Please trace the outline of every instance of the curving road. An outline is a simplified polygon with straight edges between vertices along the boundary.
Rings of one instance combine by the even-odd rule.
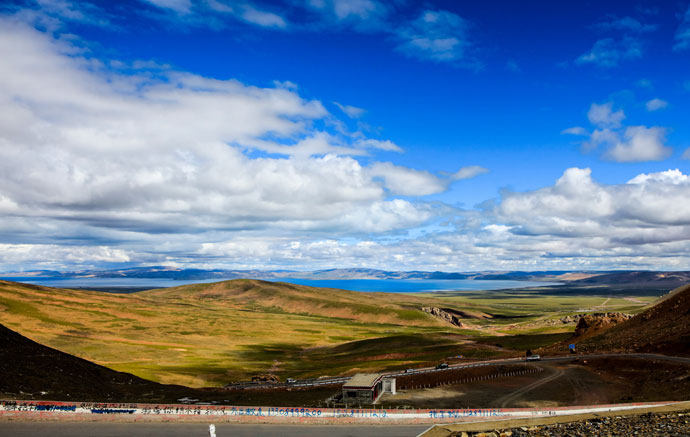
[[[627,353],[623,354],[598,354],[574,355],[550,357],[545,357],[540,360],[543,361],[565,361],[572,360],[577,358],[581,359],[596,358],[632,358],[654,360],[663,360],[690,364],[690,357],[685,357],[671,356],[648,353]]]
[[[165,435],[173,437],[192,436],[209,436],[208,424],[180,423],[111,423],[19,422],[0,422],[0,435],[29,437],[49,435],[53,437],[81,436],[118,437],[130,436],[137,437]],[[349,425],[278,425],[217,423],[216,428],[216,437],[234,436],[239,437],[260,435],[271,436],[301,437],[306,435],[342,437],[366,435],[375,435],[379,437],[408,436],[420,435],[429,425],[393,425],[375,426],[363,424]],[[679,357],[650,354],[636,353],[634,354],[607,354],[573,355],[541,358],[545,362],[560,362],[591,358],[626,358],[670,361],[690,364],[690,357]],[[554,373],[517,390],[498,400],[499,405],[506,406],[521,396],[562,376],[564,371],[556,368]],[[509,359],[451,365],[451,369],[491,366],[524,362],[521,358]],[[446,369],[425,368],[427,369],[416,369],[414,373],[442,372]],[[388,373],[388,376],[410,374],[405,372]],[[315,380],[316,384],[324,384],[324,380]]]
[[[542,357],[541,361],[551,362],[568,361],[576,359],[599,358],[630,358],[663,360],[690,364],[690,357],[680,357],[646,353],[636,353],[622,354],[603,354],[571,355],[548,357]],[[226,388],[235,389],[299,387],[307,387],[337,384],[342,384],[350,379],[350,377],[337,377],[331,378],[308,379],[299,380],[294,383],[270,383],[260,384],[247,382],[226,385]],[[404,371],[382,373],[390,377],[441,372],[448,370],[488,366],[495,366],[525,362],[525,358],[506,358],[508,359],[493,360],[470,363],[465,363],[449,365],[447,369],[437,369],[434,367],[418,368],[410,372]]]
[[[690,364],[690,358],[686,357],[679,357],[654,354],[636,353],[632,354],[600,354],[578,355],[573,355],[558,357],[550,357],[542,358],[541,361],[546,362],[556,362],[571,361],[577,358],[583,359],[592,358],[610,358],[612,357],[619,358],[623,357],[628,358],[652,360],[662,360]],[[533,390],[560,377],[564,374],[563,370],[554,367],[555,373],[548,375],[541,379],[519,389],[497,400],[497,404],[502,408],[510,407],[508,405]]]

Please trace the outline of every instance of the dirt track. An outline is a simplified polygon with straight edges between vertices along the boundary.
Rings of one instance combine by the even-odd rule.
[[[541,386],[550,382],[559,377],[563,376],[565,370],[558,368],[554,368],[555,372],[550,375],[546,375],[541,379],[517,390],[516,391],[497,400],[496,403],[500,408],[505,408],[509,406],[517,399],[523,396],[529,392],[536,389]]]
[[[379,404],[388,407],[441,408],[538,408],[563,406],[690,399],[690,366],[683,361],[616,358],[594,358],[556,362],[543,361],[538,364],[544,371],[505,378],[487,379],[457,384],[451,381],[432,385],[432,388],[399,390],[396,396],[385,395]],[[453,379],[463,377],[457,374]]]
[[[402,390],[395,396],[385,395],[380,402],[381,405],[395,407],[411,406],[417,408],[477,408],[534,407],[545,407],[602,403],[609,401],[611,397],[607,395],[608,386],[602,377],[581,366],[542,363],[538,366],[544,371],[503,378],[483,380],[459,384],[448,384],[437,387],[424,389]]]

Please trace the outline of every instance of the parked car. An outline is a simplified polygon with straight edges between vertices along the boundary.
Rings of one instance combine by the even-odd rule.
[[[447,363],[441,363],[436,366],[436,368],[437,370],[446,369],[449,367]]]

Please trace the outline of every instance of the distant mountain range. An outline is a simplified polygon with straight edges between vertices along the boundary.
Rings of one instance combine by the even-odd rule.
[[[183,269],[163,266],[151,266],[112,270],[91,270],[64,272],[48,270],[41,270],[17,273],[5,273],[0,276],[32,277],[83,278],[151,278],[184,280],[233,279],[247,278],[251,279],[278,280],[282,278],[291,278],[333,280],[358,279],[452,280],[503,280],[556,281],[582,285],[623,284],[638,284],[683,283],[690,282],[690,272],[613,271],[548,271],[468,272],[390,271],[362,268],[345,268],[310,271],[264,270]]]
[[[64,272],[49,270],[40,270],[24,272],[7,273],[3,276],[33,277],[82,278],[86,277],[103,278],[157,278],[187,280],[226,279],[238,279],[242,278],[259,279],[269,279],[292,278],[333,280],[356,279],[385,279],[454,280],[471,279],[494,280],[538,280],[552,279],[573,272],[557,271],[529,272],[468,272],[390,271],[362,268],[345,268],[308,271],[270,270],[260,270],[184,269],[161,266],[151,266],[112,270],[89,270]],[[587,277],[594,273],[590,272]]]

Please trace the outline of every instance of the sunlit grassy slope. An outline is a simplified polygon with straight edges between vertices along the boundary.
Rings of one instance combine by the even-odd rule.
[[[341,373],[356,368],[364,369],[387,368],[422,362],[461,352],[457,343],[448,337],[461,331],[419,310],[420,306],[438,304],[437,300],[406,295],[351,292],[249,280],[237,280],[211,284],[200,284],[124,295],[88,291],[55,289],[0,281],[0,316],[3,324],[39,342],[106,366],[160,382],[185,384],[195,386],[218,385],[259,372],[271,372],[286,376],[315,376]],[[375,338],[390,338],[390,345],[380,342],[374,352],[367,349]]]
[[[562,286],[553,286],[533,287],[509,290],[460,291],[432,294],[418,294],[419,297],[430,297],[441,298],[449,306],[473,308],[493,315],[495,317],[473,321],[473,328],[491,331],[504,335],[511,335],[571,332],[572,326],[559,325],[559,319],[565,316],[572,316],[588,312],[621,312],[635,314],[643,310],[668,290],[662,287],[629,287],[618,285],[603,285],[595,287],[566,284]]]
[[[574,326],[558,323],[558,317],[586,309],[596,311],[640,311],[650,297],[646,296],[560,294],[549,291],[541,294],[536,291],[455,292],[437,295],[366,293],[251,280],[234,280],[210,284],[199,284],[127,294],[113,294],[91,291],[57,289],[0,281],[0,323],[38,342],[109,367],[159,382],[197,386],[220,385],[258,373],[274,373],[282,377],[308,377],[430,365],[457,355],[481,358],[542,346],[550,341],[557,342]],[[462,310],[468,329],[457,328],[420,310],[424,305]],[[514,340],[504,337],[518,334]]]

